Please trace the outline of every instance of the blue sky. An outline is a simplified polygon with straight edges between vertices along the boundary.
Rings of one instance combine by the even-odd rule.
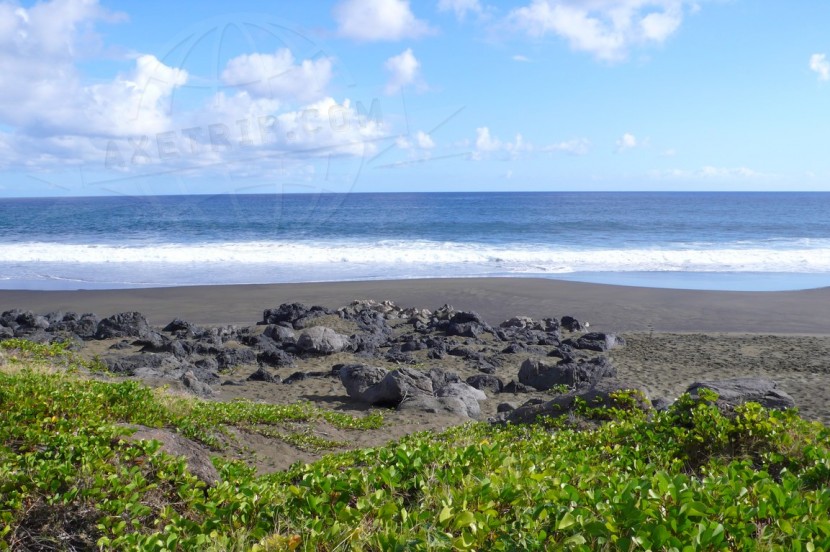
[[[422,0],[341,0],[325,2],[200,1],[196,2],[57,0],[36,3],[0,1],[0,196],[214,193],[547,190],[830,190],[830,41],[825,22],[830,21],[830,3],[823,1],[778,2],[755,0]]]

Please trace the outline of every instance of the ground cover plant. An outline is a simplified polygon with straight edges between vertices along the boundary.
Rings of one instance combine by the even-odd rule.
[[[218,403],[165,395],[133,381],[101,382],[70,373],[83,367],[60,347],[5,342],[0,384],[0,548],[190,550],[404,550],[467,549],[490,550],[821,550],[830,548],[830,440],[826,427],[800,419],[795,411],[768,411],[751,402],[725,413],[707,393],[697,402],[684,395],[667,412],[645,413],[633,407],[636,397],[620,394],[613,409],[596,409],[584,404],[576,415],[521,426],[472,423],[440,433],[417,433],[381,447],[330,455],[317,462],[261,477],[242,462],[222,459],[223,426],[256,427],[305,416],[326,416],[329,423],[356,428],[380,423],[380,416],[354,417],[324,411],[307,404],[278,407],[248,403]],[[215,447],[222,481],[210,487],[187,471],[184,461],[162,453],[157,442],[127,442],[124,423],[171,427],[192,439]]]

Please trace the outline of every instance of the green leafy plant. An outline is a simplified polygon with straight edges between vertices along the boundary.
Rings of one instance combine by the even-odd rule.
[[[751,402],[724,414],[712,395],[697,401],[686,395],[666,412],[643,413],[632,407],[637,396],[622,394],[607,409],[583,404],[583,415],[595,415],[596,427],[582,431],[539,424],[494,426],[474,422],[439,433],[417,433],[380,447],[327,455],[313,464],[296,464],[284,472],[261,475],[242,462],[216,458],[221,481],[209,487],[188,472],[183,460],[162,453],[157,442],[127,442],[121,422],[170,427],[210,444],[226,425],[277,432],[315,418],[340,427],[376,427],[380,418],[334,415],[305,403],[281,406],[243,402],[215,403],[171,396],[130,381],[106,383],[31,368],[0,370],[0,513],[0,547],[14,549],[59,547],[156,550],[594,550],[830,550],[830,435],[824,426],[801,419],[795,411],[766,410]]]

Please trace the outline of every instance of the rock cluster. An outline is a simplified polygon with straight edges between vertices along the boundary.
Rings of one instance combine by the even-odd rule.
[[[395,303],[361,300],[336,310],[290,302],[263,311],[261,320],[250,326],[203,327],[177,318],[162,328],[153,328],[139,312],[123,312],[100,320],[96,315],[57,312],[41,315],[19,309],[0,313],[0,340],[15,337],[41,342],[64,340],[79,348],[89,340],[112,340],[108,354],[101,358],[110,371],[120,375],[180,382],[183,388],[199,396],[211,396],[217,385],[243,385],[249,381],[261,385],[289,385],[312,378],[339,378],[347,395],[356,401],[408,411],[416,410],[477,418],[482,414],[479,402],[496,395],[554,390],[560,394],[547,401],[536,399],[516,408],[509,401],[500,404],[498,421],[523,422],[541,415],[560,415],[570,410],[577,399],[603,403],[614,390],[637,388],[618,380],[616,368],[603,353],[626,344],[616,333],[582,332],[585,326],[572,316],[536,320],[518,315],[493,327],[475,312],[458,311],[447,304],[435,310],[398,307]],[[699,382],[688,388],[692,394],[705,386],[721,394],[721,403],[733,405],[750,399],[778,409],[793,405],[790,397],[765,380],[747,379],[724,382]],[[297,371],[282,377],[274,372],[312,359],[325,361],[331,357],[331,370]],[[229,379],[238,365],[257,368],[244,381]],[[460,364],[473,375],[463,379],[445,367]],[[495,374],[519,366],[514,379],[506,382]],[[669,403],[657,400],[655,406],[663,409]]]

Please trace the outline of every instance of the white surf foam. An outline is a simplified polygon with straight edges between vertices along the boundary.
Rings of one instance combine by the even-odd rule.
[[[139,245],[31,243],[0,244],[0,277],[13,277],[12,268],[45,263],[55,268],[62,266],[96,266],[103,267],[150,265],[158,269],[166,266],[173,270],[202,265],[243,271],[246,265],[268,266],[278,269],[296,268],[342,271],[354,274],[380,271],[394,277],[419,276],[433,272],[448,274],[511,273],[517,274],[589,272],[642,272],[665,271],[702,272],[757,272],[830,273],[830,240],[810,240],[784,243],[689,244],[665,247],[571,249],[539,244],[490,245],[449,242],[409,241],[354,242],[344,241],[316,242],[259,242]],[[59,272],[52,277],[63,277]]]

